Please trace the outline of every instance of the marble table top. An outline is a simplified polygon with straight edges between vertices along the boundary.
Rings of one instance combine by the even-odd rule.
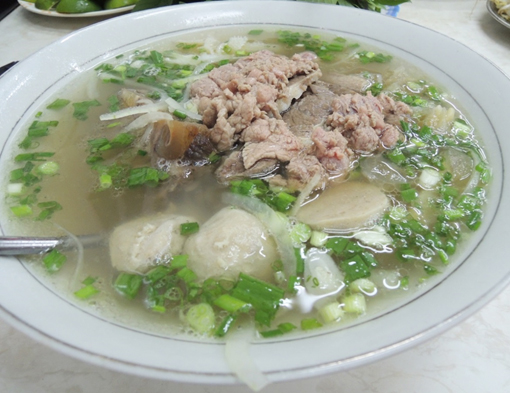
[[[477,393],[484,392],[499,393],[510,392],[510,288],[507,288],[480,311],[463,322],[440,336],[397,355],[350,371],[297,381],[271,385],[262,390],[267,393],[288,392],[352,393]],[[217,393],[249,392],[248,388],[240,386],[215,386],[174,383],[126,375],[67,357],[32,340],[0,320],[0,392],[32,393],[55,392],[75,393],[98,392],[120,393],[151,392]],[[510,30],[493,20],[487,11],[485,0],[414,0],[400,7],[399,18],[443,33],[470,47],[488,59],[510,76]],[[19,7],[0,22],[0,65],[23,59],[39,49],[66,34],[101,20],[103,18],[51,18],[31,13]]]

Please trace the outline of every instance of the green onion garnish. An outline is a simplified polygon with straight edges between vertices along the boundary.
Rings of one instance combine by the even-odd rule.
[[[61,268],[65,262],[66,262],[67,258],[64,254],[60,253],[58,250],[53,250],[47,254],[43,259],[42,261],[46,269],[49,273],[52,273],[56,272],[61,269]]]
[[[180,231],[181,235],[185,236],[193,234],[199,231],[199,224],[196,222],[193,222],[189,223],[184,223],[180,225]]]

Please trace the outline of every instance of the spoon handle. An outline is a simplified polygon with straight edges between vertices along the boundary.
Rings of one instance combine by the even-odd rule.
[[[69,237],[18,237],[20,236],[4,237],[0,237],[0,256],[10,256],[36,254],[46,252],[56,247],[67,248],[76,247],[76,242]],[[83,235],[77,237],[84,247],[95,246],[93,245],[99,246],[106,236],[102,235]]]

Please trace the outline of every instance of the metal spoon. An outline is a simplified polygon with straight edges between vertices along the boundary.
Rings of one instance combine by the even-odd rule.
[[[58,247],[62,249],[70,249],[76,247],[76,242],[72,238],[64,236],[65,237],[18,237],[20,236],[8,237],[0,237],[0,256],[10,256],[36,254],[49,251],[54,248]],[[94,234],[95,235],[83,235],[77,236],[79,240],[84,247],[99,246],[104,242],[106,236]]]

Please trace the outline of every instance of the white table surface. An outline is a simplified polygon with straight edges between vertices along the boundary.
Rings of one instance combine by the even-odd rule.
[[[270,385],[262,391],[268,393],[287,392],[356,393],[361,392],[372,393],[510,393],[510,288],[507,288],[479,312],[444,334],[398,355],[351,371],[292,382]],[[0,392],[33,393],[49,392],[88,393],[183,392],[187,393],[250,392],[244,386],[212,386],[184,384],[148,379],[107,370],[63,355],[36,342],[0,320]],[[510,30],[493,20],[487,12],[484,0],[415,0],[402,6],[398,18],[441,32],[468,46],[488,59],[510,76]],[[103,18],[54,18],[33,14],[19,7],[0,23],[0,65],[22,59],[63,35],[101,20]]]

